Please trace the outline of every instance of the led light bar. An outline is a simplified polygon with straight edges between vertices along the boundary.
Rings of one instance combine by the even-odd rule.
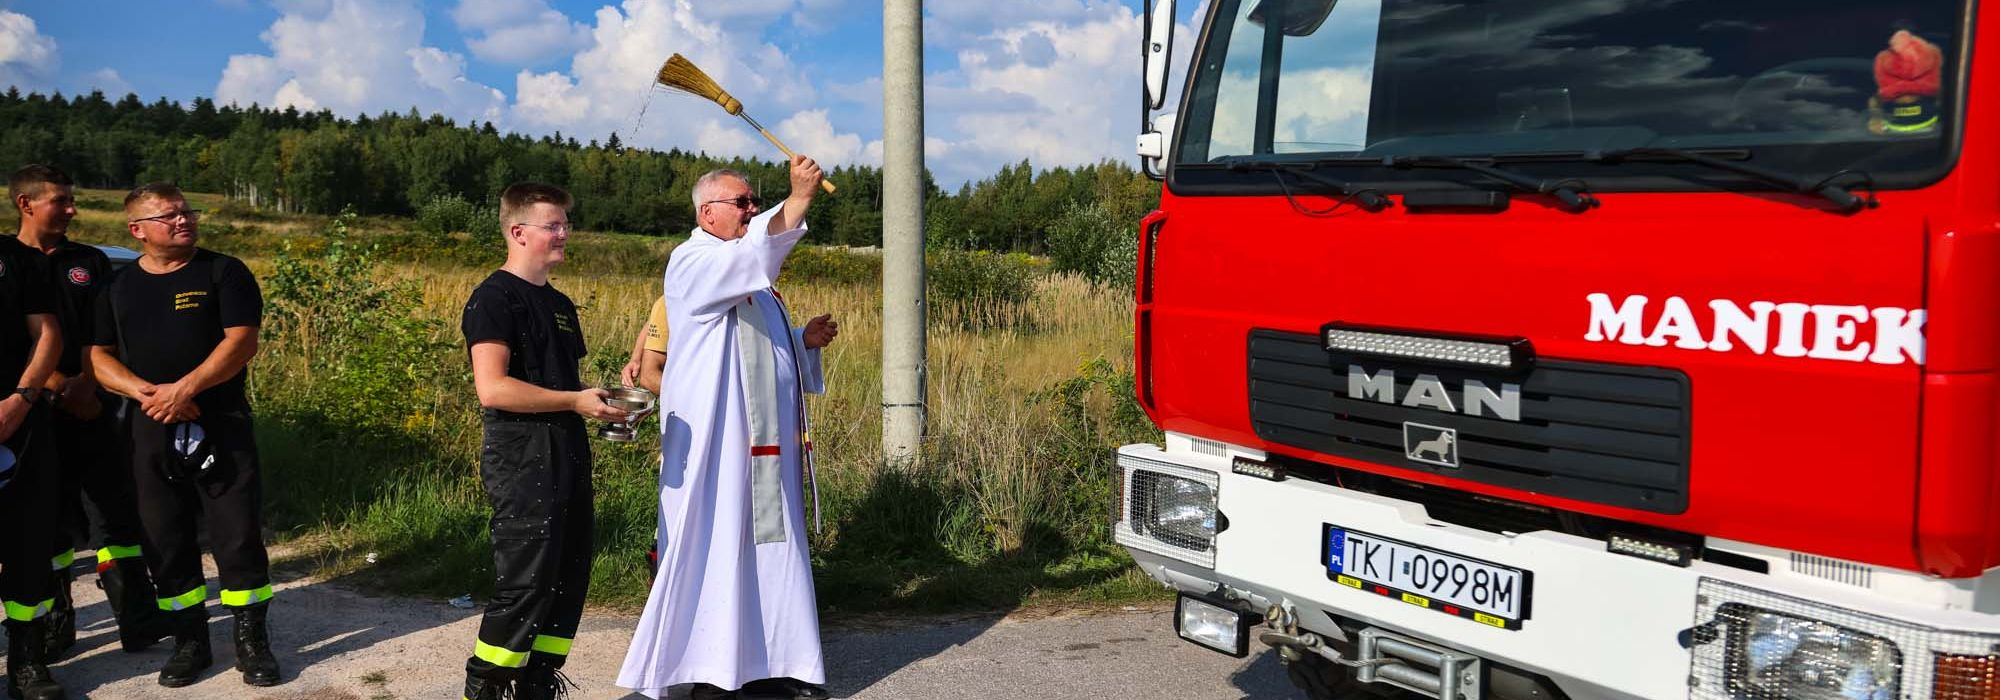
[[[1242,457],[1237,457],[1232,460],[1232,471],[1237,474],[1246,475],[1272,481],[1283,481],[1286,477],[1284,469],[1280,466],[1257,461]]]
[[[1682,567],[1689,566],[1694,558],[1693,547],[1674,543],[1650,541],[1619,534],[1611,534],[1607,540],[1607,551],[1656,561]]]
[[[1322,327],[1323,349],[1333,352],[1401,359],[1464,367],[1514,371],[1524,371],[1530,368],[1533,356],[1531,347],[1525,339],[1452,336],[1357,326],[1335,323]]]

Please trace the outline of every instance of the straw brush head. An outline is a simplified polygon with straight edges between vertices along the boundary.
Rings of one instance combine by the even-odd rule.
[[[697,96],[715,102],[731,115],[739,115],[743,112],[741,103],[727,92],[713,79],[687,59],[677,53],[670,57],[657,74],[657,82],[665,87]]]
[[[798,157],[764,127],[744,112],[742,104],[728,93],[712,78],[685,58],[677,53],[670,57],[657,74],[656,81],[669,89],[697,96],[721,106],[728,114],[741,118],[788,157],[793,158]],[[835,185],[822,177],[819,182],[820,188],[827,193],[834,193],[837,189]]]

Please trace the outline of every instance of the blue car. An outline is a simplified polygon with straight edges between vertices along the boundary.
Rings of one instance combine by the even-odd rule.
[[[120,246],[93,245],[97,248],[106,253],[110,260],[112,268],[115,271],[135,262],[141,256],[140,252]]]

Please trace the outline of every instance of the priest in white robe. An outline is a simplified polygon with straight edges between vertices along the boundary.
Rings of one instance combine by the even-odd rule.
[[[820,185],[821,169],[811,159],[796,155],[790,163],[790,196],[780,205],[758,215],[759,203],[745,177],[730,170],[705,174],[693,188],[699,227],[672,253],[662,282],[668,315],[669,350],[662,384],[659,569],[617,683],[653,698],[665,697],[670,685],[692,684],[695,700],[736,697],[739,691],[759,697],[823,698],[824,671],[807,538],[806,503],[817,500],[802,394],[824,391],[820,351],[837,333],[837,324],[824,315],[795,328],[774,285],[786,257],[806,233],[804,215]]]

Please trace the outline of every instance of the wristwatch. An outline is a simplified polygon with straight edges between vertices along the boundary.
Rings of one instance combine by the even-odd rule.
[[[40,388],[22,387],[13,388],[13,393],[20,395],[26,402],[31,404],[35,403],[41,399],[43,392]]]

